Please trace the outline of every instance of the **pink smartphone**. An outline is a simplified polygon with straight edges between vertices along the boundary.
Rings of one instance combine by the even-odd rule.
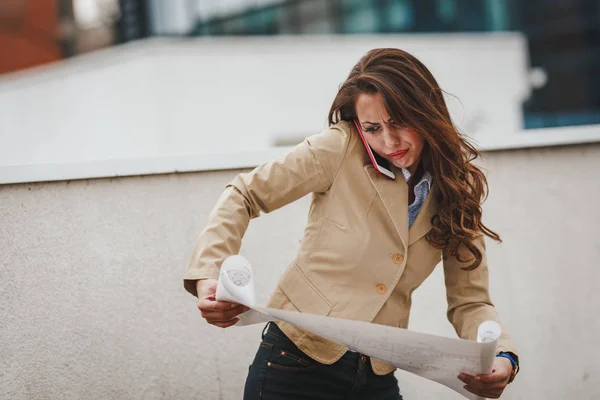
[[[364,145],[369,156],[376,170],[380,173],[392,179],[395,179],[395,174],[391,169],[388,161],[372,150],[372,149],[368,144],[357,121],[353,120]]]

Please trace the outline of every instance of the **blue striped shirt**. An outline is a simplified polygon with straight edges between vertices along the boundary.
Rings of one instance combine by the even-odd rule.
[[[423,175],[418,183],[414,187],[415,200],[408,206],[409,228],[411,227],[414,222],[426,199],[431,189],[432,181],[432,176],[427,170]],[[410,172],[406,169],[402,167],[402,172],[405,179],[408,182],[411,177]]]

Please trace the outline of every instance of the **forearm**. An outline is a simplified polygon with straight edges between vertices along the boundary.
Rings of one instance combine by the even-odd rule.
[[[219,269],[223,261],[231,255],[238,254],[240,249],[242,240],[251,219],[251,212],[245,198],[236,190],[232,187],[227,187],[210,215],[206,227],[197,239],[193,253],[184,277],[184,288],[196,297],[196,282],[201,279],[218,279]]]
[[[312,192],[321,193],[328,190],[338,169],[339,169],[349,142],[348,131],[330,128],[318,135],[311,136],[288,153],[270,162],[257,167],[253,171],[236,176],[228,186],[211,213],[206,227],[200,235],[184,278],[184,285],[187,291],[196,296],[195,282],[201,279],[218,279],[219,269],[222,263],[227,257],[238,253],[241,246],[241,242],[251,219],[263,213],[268,213],[286,205]]]
[[[500,324],[498,315],[493,305],[488,302],[469,302],[448,310],[448,319],[455,329],[458,336],[464,339],[473,340],[477,340],[477,333],[479,325],[483,322],[489,320],[494,321]],[[511,352],[516,353],[515,347],[509,335],[503,328],[498,343],[497,352]]]
[[[481,235],[473,242],[479,247],[483,254],[482,262],[475,270],[464,270],[468,262],[461,262],[454,256],[447,256],[444,262],[444,271],[448,305],[448,319],[454,327],[459,337],[476,341],[478,328],[481,323],[487,320],[499,322],[499,318],[489,293],[489,272],[484,239]],[[517,352],[508,334],[503,329],[498,344],[498,351],[504,351]],[[469,259],[469,254],[463,254],[461,259]]]

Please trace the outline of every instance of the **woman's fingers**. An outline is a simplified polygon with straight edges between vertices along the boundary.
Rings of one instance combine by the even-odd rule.
[[[473,388],[465,384],[464,389],[470,392],[482,397],[495,399],[500,397],[503,391],[504,390],[486,390],[475,388]]]
[[[236,307],[225,311],[200,311],[203,318],[210,322],[213,321],[229,321],[236,317],[240,314],[248,310],[248,308],[242,305]]]
[[[214,311],[218,312],[222,311],[229,310],[240,305],[238,304],[229,302],[219,301],[214,300],[214,297],[208,297],[206,298],[200,298],[198,301],[198,308],[202,311]]]
[[[225,322],[216,322],[210,323],[213,325],[222,328],[226,328],[231,326],[238,322],[240,320],[237,318],[233,319],[233,320]]]
[[[497,398],[501,395],[507,384],[507,379],[497,380],[497,377],[493,376],[487,376],[483,375],[476,377],[462,372],[458,377],[463,382],[467,384],[464,387],[467,391],[484,397],[493,398]]]
[[[481,389],[488,390],[495,390],[499,389],[503,390],[506,387],[507,383],[505,382],[498,382],[500,383],[488,384],[483,384],[479,386]]]
[[[475,379],[477,378],[466,374],[459,375],[459,379],[466,384],[471,387],[477,389],[489,390],[502,389],[507,385],[507,380],[497,381],[492,382],[494,383],[489,383],[481,380]]]
[[[220,301],[216,301],[215,296],[218,281],[212,279],[198,280],[196,285],[198,296],[198,302],[197,306],[200,311],[202,317],[210,324],[223,328],[231,326],[239,321],[238,315],[248,310],[248,307],[235,303]]]
[[[201,316],[210,324],[223,328],[228,327],[236,323],[239,319],[235,317],[248,310],[248,307],[239,304],[228,302],[216,301],[212,295],[204,298],[200,298],[198,301],[198,308],[201,312]]]

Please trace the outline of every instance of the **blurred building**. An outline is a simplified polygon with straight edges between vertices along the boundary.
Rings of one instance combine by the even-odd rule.
[[[34,7],[32,2],[26,2],[22,0],[0,0],[0,74],[15,71],[37,65],[56,61],[62,58],[62,53],[58,36],[59,32],[60,21],[57,11],[57,1],[47,1],[41,2]]]
[[[0,74],[11,72],[60,60],[64,58],[145,37],[149,35],[146,0],[0,0]]]
[[[529,128],[600,123],[600,2],[596,0],[343,0],[304,0],[270,1],[233,0],[226,1],[200,0],[197,21],[191,35],[241,35],[316,34],[349,34],[519,31],[526,35],[531,65],[534,69],[533,84],[538,87],[524,106],[525,127]]]
[[[220,36],[409,33],[443,33],[517,31],[524,33],[527,38],[534,90],[531,96],[523,105],[525,128],[532,128],[600,123],[600,3],[596,0],[350,0],[46,0],[0,0],[0,73],[13,71],[112,45],[155,35],[182,36]]]

